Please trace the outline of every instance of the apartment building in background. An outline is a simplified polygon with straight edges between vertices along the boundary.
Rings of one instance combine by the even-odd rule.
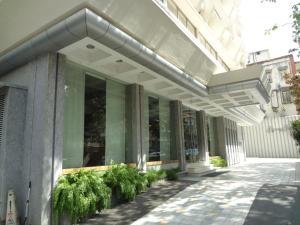
[[[265,114],[264,120],[259,124],[247,127],[244,128],[244,137],[246,153],[248,157],[289,158],[299,158],[299,151],[291,134],[290,124],[292,120],[299,119],[299,112],[296,106],[293,102],[293,97],[290,92],[290,85],[287,84],[284,77],[285,74],[292,74],[294,77],[298,75],[295,61],[292,54],[274,58],[270,57],[269,49],[250,53],[248,57],[249,61],[248,66],[257,65],[263,65],[266,79],[268,79],[270,84],[270,103],[261,106]]]
[[[222,155],[231,166],[246,159],[243,144],[242,126],[260,123],[267,114],[261,106],[270,103],[270,83],[262,65],[245,66],[246,55],[243,47],[238,16],[239,1],[174,0],[162,1],[104,0],[100,1],[80,0],[72,1],[2,0],[0,4],[0,139],[0,222],[5,220],[7,190],[12,189],[16,192],[17,209],[22,220],[26,215],[25,205],[29,182],[31,186],[28,220],[31,225],[51,224],[51,194],[59,176],[83,167],[103,169],[112,162],[132,164],[142,170],[177,167],[192,173],[200,172],[206,169],[209,155]]]

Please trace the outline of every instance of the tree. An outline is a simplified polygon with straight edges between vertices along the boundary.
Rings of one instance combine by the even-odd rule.
[[[293,30],[293,34],[294,42],[296,42],[300,48],[300,3],[296,3],[292,8],[293,10],[292,14],[293,24],[292,23]],[[295,51],[297,50],[298,52],[298,56],[300,56],[300,53],[299,48],[297,49],[295,49]]]
[[[294,98],[294,103],[296,106],[298,112],[300,112],[300,76],[295,75],[291,74],[285,74],[284,78],[285,78],[287,84],[291,85],[290,90],[291,94]]]
[[[300,49],[299,51],[300,45],[300,3],[297,3],[292,7],[293,11],[292,15],[293,23],[292,21],[293,33],[293,41],[297,43],[299,47],[291,50],[289,51],[292,52],[296,51],[298,52],[298,56],[300,56]],[[285,76],[286,83],[292,86],[290,88],[291,94],[294,98],[294,102],[296,106],[298,112],[300,112],[300,77],[299,75],[287,74]]]

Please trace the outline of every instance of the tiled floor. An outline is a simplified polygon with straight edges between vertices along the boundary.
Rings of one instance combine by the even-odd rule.
[[[200,181],[190,186],[147,214],[143,217],[133,223],[133,225],[168,224],[186,224],[191,225],[195,224],[212,225],[242,225],[256,196],[257,191],[265,184],[298,184],[300,176],[299,171],[295,169],[299,164],[300,160],[292,159],[249,159],[247,162],[230,168],[228,173],[224,173],[215,177],[198,177],[196,176],[183,178],[187,180]]]

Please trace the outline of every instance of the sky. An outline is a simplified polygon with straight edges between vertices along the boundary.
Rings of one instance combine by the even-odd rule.
[[[296,48],[297,44],[293,42],[292,35],[292,28],[290,23],[292,22],[292,18],[290,17],[292,13],[292,6],[295,4],[300,2],[300,0],[276,0],[276,3],[268,2],[262,2],[262,0],[242,0],[241,9],[241,21],[243,28],[242,32],[244,39],[245,47],[248,52],[252,52],[267,49],[269,49],[272,58],[277,57],[288,54],[289,49]],[[265,31],[273,27],[274,24],[280,25],[287,24],[282,26],[268,35],[265,34]],[[300,60],[295,52],[294,56],[298,62]]]

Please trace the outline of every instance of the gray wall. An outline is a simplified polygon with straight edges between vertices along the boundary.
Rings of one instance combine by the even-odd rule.
[[[25,196],[22,193],[22,173],[23,167],[22,169],[24,154],[23,142],[24,140],[24,132],[26,109],[27,90],[21,88],[3,87],[0,90],[5,97],[4,104],[2,105],[1,117],[3,114],[3,118],[1,134],[0,157],[0,221],[4,220],[6,212],[8,190],[13,188],[16,195],[16,202],[18,209],[22,208]]]
[[[23,151],[24,155],[22,164],[19,164],[23,179],[19,181],[20,190],[17,194],[21,201],[18,210],[22,219],[24,218],[25,208],[25,197],[27,192],[29,180],[32,182],[29,213],[29,223],[33,225],[51,224],[51,191],[61,169],[62,135],[63,117],[62,119],[63,101],[62,97],[64,86],[62,76],[60,76],[61,71],[57,66],[57,56],[52,54],[42,56],[31,62],[5,75],[1,76],[0,81],[24,86],[28,89],[25,126]],[[7,176],[14,177],[17,175],[8,171]]]
[[[215,123],[216,121],[216,127],[217,147],[218,151],[216,151],[218,154],[227,160],[228,165],[232,165],[237,164],[245,160],[245,151],[242,145],[242,136],[240,128],[239,128],[235,122],[230,120],[223,117],[217,117]]]
[[[277,117],[272,117],[264,119],[263,122],[257,125],[243,128],[244,132],[244,136],[245,146],[247,157],[275,158],[299,158],[299,151],[294,140],[291,135],[290,124],[292,120],[300,119],[300,116],[296,115],[295,116]]]
[[[179,160],[179,166],[181,170],[185,170],[186,168],[186,163],[184,145],[184,136],[182,108],[182,102],[177,100],[173,100],[175,101],[170,101],[170,114],[171,112],[170,118],[171,138],[171,150],[170,155],[172,160]]]

